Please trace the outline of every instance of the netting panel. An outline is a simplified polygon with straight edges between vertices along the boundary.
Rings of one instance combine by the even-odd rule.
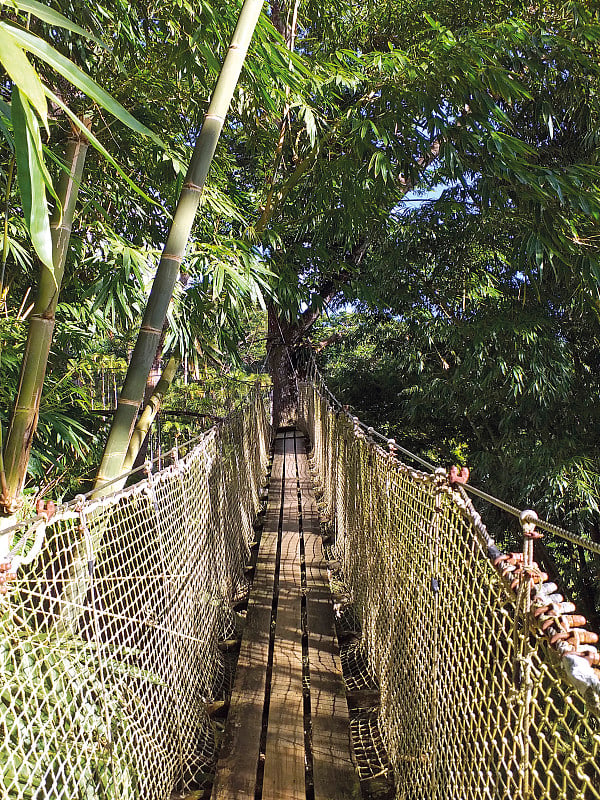
[[[300,416],[313,444],[312,461],[322,483],[323,502],[335,536],[335,553],[362,624],[361,648],[381,691],[380,726],[394,771],[397,798],[404,800],[543,800],[577,800],[600,798],[600,724],[561,673],[558,656],[542,637],[533,636],[520,616],[515,597],[483,551],[472,519],[453,493],[429,475],[412,471],[357,432],[347,414],[335,413],[312,385],[301,385]]]
[[[215,739],[205,706],[220,693],[223,682],[223,662],[217,643],[230,635],[234,618],[232,603],[244,589],[244,566],[253,536],[252,522],[259,506],[259,492],[268,457],[270,430],[264,401],[256,391],[251,404],[208,433],[184,459],[117,495],[61,510],[46,527],[43,548],[33,563],[22,567],[1,602],[0,687],[2,702],[0,709],[2,797],[18,800],[64,800],[100,798],[167,800],[173,791],[197,785],[212,768]],[[12,552],[23,554],[31,547],[37,531],[31,529],[13,537]]]

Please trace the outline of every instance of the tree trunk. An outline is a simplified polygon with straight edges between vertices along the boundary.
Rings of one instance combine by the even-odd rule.
[[[4,452],[5,487],[1,501],[4,512],[11,514],[16,510],[26,477],[33,437],[37,427],[41,397],[55,324],[55,313],[69,245],[71,229],[89,142],[81,136],[68,140],[65,154],[66,170],[61,173],[57,194],[61,203],[55,206],[51,224],[54,276],[45,265],[41,265],[40,281],[33,312],[30,318],[27,343],[23,359],[17,397]]]
[[[294,346],[299,334],[299,328],[298,323],[291,323],[278,316],[278,308],[270,303],[268,312],[267,364],[272,381],[273,399],[273,421],[274,429],[284,426],[294,426],[297,420],[298,410],[298,392],[295,359]]]
[[[158,347],[167,311],[192,229],[201,195],[223,125],[263,4],[263,0],[245,0],[234,34],[197,141],[150,294],[138,336],[107,442],[96,482],[96,489],[101,490],[102,485],[121,474],[138,412],[143,399],[147,378]]]

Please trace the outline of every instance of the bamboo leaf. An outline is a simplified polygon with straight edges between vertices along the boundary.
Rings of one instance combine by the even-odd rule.
[[[47,88],[45,88],[46,95],[63,110],[76,126],[83,132],[90,142],[117,171],[119,174],[134,191],[145,200],[154,205],[159,205],[158,202],[150,197],[131,180],[119,165],[112,155],[106,149],[97,138],[73,112],[68,107],[60,98]]]
[[[14,38],[18,40],[22,47],[44,61],[62,76],[135,132],[150,138],[161,147],[165,148],[164,144],[158,136],[137,120],[117,101],[103,89],[88,75],[47,43],[27,31],[20,30],[0,20],[0,29],[6,29]]]
[[[14,153],[14,140],[8,124],[11,118],[10,105],[0,98],[0,131],[3,135],[13,153]]]
[[[27,99],[15,85],[12,95],[12,117],[16,151],[17,173],[25,218],[33,246],[42,263],[53,273],[52,242],[49,215],[46,199],[46,176],[44,172],[42,144],[39,126]]]
[[[25,54],[22,47],[5,24],[0,21],[0,61],[11,79],[29,101],[42,121],[46,129],[48,129],[46,100],[42,83],[38,75]]]
[[[0,5],[6,5],[34,15],[38,18],[52,25],[60,27],[82,36],[94,42],[106,50],[109,50],[106,44],[92,34],[79,26],[57,11],[35,0],[0,0]]]

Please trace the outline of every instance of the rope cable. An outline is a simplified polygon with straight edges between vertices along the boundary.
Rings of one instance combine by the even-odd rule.
[[[343,411],[351,420],[355,421],[359,428],[369,437],[387,443],[393,442],[396,450],[434,474],[437,467],[430,462],[400,445],[394,440],[366,425],[357,418],[352,416],[327,387],[323,378],[313,359],[315,379],[319,386],[320,391],[331,401],[336,409]],[[555,524],[540,518],[536,525],[541,529],[562,539],[578,545],[596,554],[600,554],[600,544],[582,536],[571,532]],[[512,516],[519,519],[524,511],[474,486],[470,483],[462,484],[465,490]]]

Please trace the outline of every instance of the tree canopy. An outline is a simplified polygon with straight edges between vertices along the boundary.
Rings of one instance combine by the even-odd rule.
[[[291,372],[297,350],[315,348],[339,392],[371,421],[445,462],[467,460],[485,486],[598,535],[597,487],[600,480],[596,416],[599,295],[599,19],[588,3],[538,3],[407,0],[359,4],[338,0],[323,3],[270,1],[263,8],[209,174],[160,345],[165,360],[174,353],[199,365],[235,358],[257,304],[270,307],[267,344],[274,383],[293,400]],[[96,464],[104,435],[88,416],[80,374],[104,358],[128,357],[201,123],[242,3],[141,2],[100,5],[77,0],[39,4],[7,1],[1,4],[1,30],[10,40],[0,79],[0,183],[4,210],[0,312],[1,360],[0,420],[5,448],[35,294],[52,212],[62,219],[56,197],[70,139],[92,140],[73,217],[43,391],[28,485],[41,492],[67,452]]]

